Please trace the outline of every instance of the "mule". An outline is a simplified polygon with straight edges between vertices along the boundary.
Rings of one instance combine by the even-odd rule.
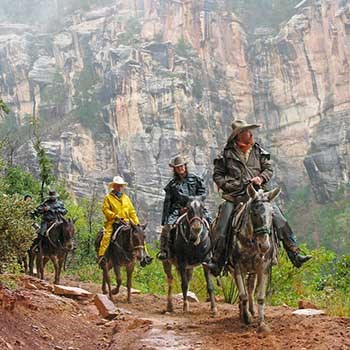
[[[232,227],[235,232],[231,232],[232,241],[228,267],[235,280],[239,293],[239,307],[241,320],[246,324],[250,324],[255,313],[254,306],[254,295],[256,289],[256,295],[258,306],[258,331],[269,332],[269,327],[266,325],[264,315],[264,306],[267,286],[273,263],[277,255],[278,241],[273,229],[272,220],[273,209],[272,202],[280,193],[279,187],[266,193],[261,189],[255,190],[252,184],[248,186],[247,191],[249,198],[248,202],[239,207],[236,211]]]
[[[124,224],[119,226],[114,232],[111,238],[111,241],[106,253],[106,264],[102,265],[103,272],[102,289],[103,294],[107,294],[107,287],[110,300],[114,294],[115,295],[119,293],[122,282],[121,271],[122,266],[126,267],[127,279],[127,302],[131,302],[132,275],[136,261],[143,262],[146,256],[145,251],[145,231],[147,224],[143,225],[136,225],[131,223],[127,225]],[[116,277],[117,286],[112,289],[109,274],[109,270],[113,267]],[[95,244],[97,251],[103,234],[103,230],[97,237]]]
[[[186,208],[186,213],[179,218],[176,226],[176,230],[171,232],[172,239],[170,245],[170,255],[168,260],[163,261],[163,266],[167,279],[168,290],[167,297],[167,312],[173,312],[172,287],[173,279],[172,268],[173,264],[177,269],[181,278],[181,284],[183,299],[183,312],[189,312],[189,304],[187,298],[189,283],[191,281],[194,267],[202,265],[206,281],[207,289],[211,305],[211,313],[216,316],[217,310],[214,294],[214,290],[210,276],[209,268],[204,263],[208,262],[211,256],[211,240],[209,234],[209,227],[208,223],[204,217],[204,206],[201,198],[196,197],[187,203]]]
[[[47,231],[47,235],[41,238],[38,244],[32,246],[29,252],[29,271],[30,275],[33,275],[33,268],[35,259],[36,259],[37,271],[39,278],[44,279],[44,268],[48,261],[51,260],[54,266],[55,273],[54,284],[59,284],[61,272],[68,252],[74,249],[74,241],[73,241],[75,233],[74,220],[70,219],[66,219],[62,217],[59,221],[51,223]],[[33,252],[36,245],[38,252]]]

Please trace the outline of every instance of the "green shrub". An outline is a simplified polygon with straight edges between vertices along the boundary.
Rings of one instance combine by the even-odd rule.
[[[0,271],[4,271],[12,263],[16,261],[17,257],[24,256],[29,248],[34,237],[35,233],[31,226],[32,225],[32,221],[28,214],[32,207],[27,203],[23,201],[22,197],[15,195],[7,195],[0,192],[0,240]]]

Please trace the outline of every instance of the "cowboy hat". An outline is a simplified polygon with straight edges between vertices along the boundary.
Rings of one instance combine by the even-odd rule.
[[[109,183],[109,187],[110,187],[114,184],[126,186],[129,184],[120,176],[115,176],[112,181],[112,182]]]
[[[258,128],[262,126],[261,124],[249,124],[244,120],[237,119],[233,121],[231,125],[232,127],[232,136],[234,139],[237,135],[245,130],[250,129],[254,129]]]
[[[170,160],[169,166],[174,168],[177,167],[185,165],[187,165],[188,161],[185,156],[182,156],[180,155],[175,157]]]

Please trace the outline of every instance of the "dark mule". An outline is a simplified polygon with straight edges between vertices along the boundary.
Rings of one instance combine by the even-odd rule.
[[[189,306],[187,296],[189,283],[192,277],[194,267],[200,265],[209,260],[211,253],[211,242],[209,234],[209,226],[204,217],[204,206],[201,198],[196,198],[188,202],[186,213],[180,217],[177,223],[175,237],[172,237],[170,247],[170,258],[162,263],[167,277],[168,290],[167,307],[167,312],[173,312],[172,291],[172,284],[173,280],[172,269],[172,265],[175,265],[181,277],[181,284],[183,296],[183,312],[189,311]],[[212,314],[216,315],[217,311],[209,270],[207,266],[202,265],[204,270],[208,293],[210,298]],[[170,234],[174,236],[174,231]]]
[[[229,268],[235,279],[239,291],[240,303],[240,317],[245,324],[251,324],[254,313],[254,300],[255,289],[258,305],[258,315],[259,331],[270,331],[264,320],[264,303],[267,285],[271,271],[273,261],[276,257],[278,245],[278,241],[275,236],[272,224],[272,215],[273,211],[272,202],[280,193],[280,189],[277,188],[269,192],[265,192],[260,188],[257,192],[252,185],[249,185],[247,189],[249,201],[236,210],[233,226],[235,230],[233,242],[231,246],[231,253],[229,259]]]
[[[102,292],[107,295],[106,285],[107,285],[109,297],[112,299],[112,294],[118,294],[122,283],[121,271],[121,267],[125,266],[127,274],[127,301],[131,302],[132,275],[136,261],[143,262],[146,256],[145,251],[145,229],[147,225],[137,225],[130,223],[130,224],[117,227],[112,236],[111,241],[106,253],[106,257],[107,263],[102,266],[103,271]],[[108,270],[109,271],[113,267],[116,277],[117,284],[116,288],[112,289]],[[97,237],[95,244],[97,251],[100,244],[102,237],[102,232]]]
[[[54,266],[55,272],[54,284],[59,284],[61,272],[67,253],[73,249],[74,245],[73,241],[75,232],[74,221],[70,219],[61,218],[61,220],[50,225],[47,231],[47,236],[43,237],[37,246],[39,252],[34,252],[35,246],[30,249],[29,258],[29,264],[30,274],[33,275],[33,267],[35,258],[36,258],[37,272],[40,278],[44,280],[44,268],[47,262],[51,260]]]

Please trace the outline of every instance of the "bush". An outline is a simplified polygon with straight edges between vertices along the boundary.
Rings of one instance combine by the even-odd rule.
[[[31,226],[32,224],[32,220],[27,213],[32,209],[29,203],[24,202],[22,198],[17,195],[7,195],[3,193],[0,193],[0,241],[0,271],[4,271],[12,263],[16,261],[17,257],[24,256],[29,248],[35,235],[35,233]]]

